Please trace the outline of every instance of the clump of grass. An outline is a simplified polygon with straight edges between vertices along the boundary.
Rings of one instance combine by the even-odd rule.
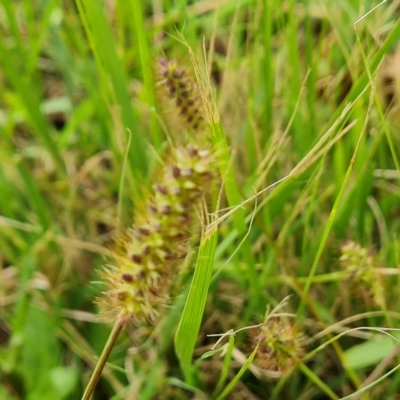
[[[368,249],[353,241],[348,241],[341,246],[341,254],[340,261],[342,266],[349,274],[349,278],[358,291],[364,298],[369,299],[377,306],[385,308],[384,292],[381,279],[376,269],[376,261],[372,252]]]

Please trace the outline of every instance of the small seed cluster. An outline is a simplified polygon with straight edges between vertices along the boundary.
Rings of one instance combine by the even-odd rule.
[[[204,121],[202,116],[200,99],[196,92],[197,87],[191,79],[185,76],[186,74],[185,70],[179,69],[176,60],[168,60],[163,58],[159,60],[159,68],[160,84],[164,86],[166,95],[169,99],[173,101],[184,124],[189,130],[196,131],[200,129]]]
[[[257,335],[253,337],[253,343],[258,343],[258,349],[255,360],[256,364],[261,368],[269,370],[280,371],[285,372],[291,367],[298,363],[304,352],[301,342],[301,336],[297,328],[293,326],[287,321],[281,318],[273,318],[264,323],[260,329]]]
[[[194,216],[194,207],[202,196],[208,191],[213,179],[212,165],[213,159],[209,152],[191,146],[175,149],[170,166],[163,169],[160,181],[153,186],[154,193],[145,210],[142,214],[136,216],[137,225],[132,228],[129,239],[124,243],[125,255],[116,260],[118,267],[106,271],[109,286],[98,303],[104,307],[107,317],[115,318],[119,314],[131,319],[152,321],[157,314],[159,306],[168,302],[170,285],[177,271],[178,262],[187,251],[188,241],[192,231]]]
[[[341,253],[340,262],[342,266],[349,274],[349,278],[354,284],[365,299],[372,299],[373,303],[378,306],[383,307],[385,302],[384,297],[384,292],[382,282],[380,277],[376,270],[376,263],[373,255],[369,250],[352,241],[349,241],[341,246]],[[367,297],[363,295],[367,293]]]

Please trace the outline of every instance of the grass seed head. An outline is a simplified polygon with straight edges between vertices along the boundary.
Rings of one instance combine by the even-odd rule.
[[[203,151],[193,146],[175,149],[170,165],[165,167],[161,172],[159,182],[153,185],[154,192],[148,205],[141,214],[136,216],[138,224],[132,228],[132,233],[124,242],[124,252],[121,257],[116,258],[116,267],[111,270],[106,271],[104,276],[108,284],[108,290],[104,292],[99,304],[103,307],[105,316],[112,319],[121,314],[128,319],[134,319],[152,321],[157,317],[159,308],[168,302],[170,286],[179,266],[179,262],[188,250],[188,244],[195,219],[194,212],[194,207],[202,196],[209,192],[214,175],[213,162],[213,156],[207,151]]]
[[[282,318],[276,317],[267,320],[253,337],[253,343],[255,346],[258,342],[258,350],[256,355],[255,362],[260,368],[268,370],[280,371],[284,372],[299,362],[304,353],[304,350],[301,343],[301,336],[297,327],[292,325],[286,320]]]
[[[382,282],[380,276],[376,270],[376,261],[372,252],[353,241],[348,241],[341,246],[341,253],[340,262],[342,266],[349,274],[349,278],[355,286],[359,288],[362,293],[367,293],[375,305],[382,307],[384,307],[384,292]]]
[[[171,110],[174,108],[180,120],[187,129],[191,131],[197,131],[202,128],[204,121],[201,100],[196,83],[192,79],[188,77],[185,70],[179,68],[175,59],[169,60],[162,58],[158,62],[158,69],[159,85],[164,88],[164,97],[171,106]]]

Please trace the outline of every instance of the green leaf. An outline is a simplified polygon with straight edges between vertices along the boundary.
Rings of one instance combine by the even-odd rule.
[[[192,358],[205,306],[212,273],[215,252],[217,240],[217,230],[214,230],[204,238],[200,247],[195,272],[181,319],[175,338],[175,350],[179,360],[183,372],[188,382],[192,383]]]
[[[348,369],[359,369],[371,366],[375,366],[387,356],[391,352],[395,349],[397,342],[392,338],[386,336],[378,340],[371,340],[354,346],[347,350],[344,354],[344,363]]]

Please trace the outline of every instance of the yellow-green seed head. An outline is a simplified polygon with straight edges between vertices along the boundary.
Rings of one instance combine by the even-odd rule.
[[[148,202],[147,206],[141,214],[136,216],[137,224],[131,230],[129,239],[124,242],[125,253],[120,257],[116,258],[117,267],[107,272],[108,289],[103,295],[99,302],[106,310],[106,316],[114,318],[121,314],[129,318],[143,320],[154,320],[160,307],[168,302],[170,285],[175,275],[181,258],[185,255],[195,219],[194,214],[194,207],[202,196],[210,190],[210,184],[214,177],[213,168],[213,159],[208,151],[200,150],[192,145],[176,149],[171,160],[171,164],[163,169],[158,183],[153,185],[153,194]]]
[[[304,353],[304,350],[301,344],[301,336],[298,331],[297,327],[293,326],[286,320],[279,318],[273,318],[264,323],[257,333],[253,338],[253,343],[258,345],[258,349],[255,360],[256,364],[261,368],[270,370],[281,371],[285,371],[299,362]]]
[[[362,293],[368,293],[373,302],[380,307],[384,307],[384,292],[382,282],[380,277],[376,270],[376,261],[371,251],[352,241],[349,241],[341,246],[341,253],[340,262],[342,266],[349,274],[349,279],[360,289]]]

